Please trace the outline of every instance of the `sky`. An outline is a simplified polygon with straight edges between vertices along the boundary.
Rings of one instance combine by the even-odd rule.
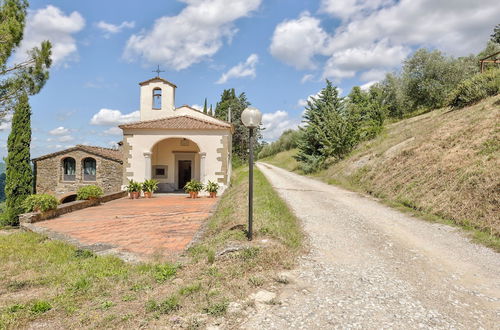
[[[53,64],[47,84],[39,94],[29,98],[32,109],[32,158],[79,144],[113,147],[122,137],[117,125],[138,120],[139,98],[139,83],[156,76],[152,71],[159,65],[164,72],[160,76],[177,85],[176,107],[186,104],[199,109],[207,97],[208,103],[215,105],[224,89],[235,88],[237,93],[245,92],[249,101],[263,112],[264,137],[268,142],[277,139],[284,130],[297,127],[300,123],[306,100],[320,91],[328,78],[346,95],[354,85],[367,87],[383,78],[385,74],[399,69],[403,60],[420,48],[438,49],[451,56],[465,56],[483,49],[495,25],[500,23],[500,5],[497,0],[368,0],[152,0],[144,1],[120,0],[89,0],[84,1],[40,0],[31,2],[23,41],[10,63],[19,62],[26,58],[26,51],[40,44],[43,39],[53,43]],[[0,124],[0,157],[6,157],[6,142],[10,130],[9,115]]]

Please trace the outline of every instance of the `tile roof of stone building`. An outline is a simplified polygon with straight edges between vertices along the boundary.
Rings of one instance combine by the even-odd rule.
[[[170,117],[153,120],[143,121],[127,124],[120,125],[119,127],[123,129],[160,129],[193,130],[209,130],[213,129],[217,130],[226,129],[232,129],[232,125],[228,123],[222,121],[214,122],[186,115],[182,115],[180,116]]]
[[[81,150],[86,152],[122,163],[123,162],[122,157],[122,152],[119,150],[113,149],[94,146],[84,145],[77,145],[74,147],[70,148],[45,155],[32,159],[32,161],[38,161],[44,159],[50,158],[58,155],[68,153],[74,151]]]

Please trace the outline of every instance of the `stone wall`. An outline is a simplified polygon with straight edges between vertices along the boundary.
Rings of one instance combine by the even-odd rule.
[[[72,194],[76,194],[78,188],[88,185],[97,185],[101,187],[105,194],[120,191],[122,182],[123,170],[123,165],[115,160],[108,159],[82,150],[75,150],[63,154],[59,154],[49,158],[41,159],[36,161],[36,194],[46,193],[54,195],[59,199]],[[96,181],[83,181],[83,160],[88,157],[92,158],[96,160]],[[76,166],[76,176],[74,181],[63,181],[63,160],[68,157],[75,158]]]

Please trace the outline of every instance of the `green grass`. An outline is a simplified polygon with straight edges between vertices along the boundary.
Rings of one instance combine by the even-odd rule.
[[[220,199],[216,212],[208,221],[206,233],[200,242],[192,247],[181,260],[159,260],[155,262],[140,264],[128,264],[115,257],[97,255],[31,232],[15,232],[8,235],[0,235],[0,286],[5,291],[0,298],[0,329],[11,329],[27,327],[31,322],[42,322],[53,328],[104,328],[108,327],[137,328],[169,327],[170,318],[177,315],[198,325],[206,321],[196,319],[200,313],[208,313],[212,318],[225,314],[228,302],[243,299],[254,290],[256,284],[263,286],[271,285],[276,273],[293,265],[297,254],[301,251],[302,233],[297,220],[259,171],[255,171],[255,233],[253,242],[248,242],[241,228],[234,229],[234,225],[246,225],[247,213],[245,206],[247,202],[248,170],[243,168],[235,169],[232,185]],[[234,244],[244,246],[242,250],[216,258],[216,252]]]
[[[297,153],[297,149],[292,149],[287,151],[286,151],[258,160],[260,161],[268,163],[288,170],[291,171],[298,171],[298,167],[299,163],[292,157]]]

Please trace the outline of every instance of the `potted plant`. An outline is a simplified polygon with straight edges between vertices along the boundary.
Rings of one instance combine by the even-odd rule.
[[[25,212],[45,212],[56,209],[59,203],[56,197],[48,194],[35,194],[29,196],[24,200],[22,205]]]
[[[217,192],[219,188],[219,184],[215,182],[208,181],[208,182],[205,189],[209,194],[210,198],[215,198],[217,194]]]
[[[192,198],[197,198],[198,196],[199,190],[200,192],[203,188],[203,184],[202,183],[194,179],[190,181],[184,186],[184,190],[189,193],[191,199]]]
[[[126,187],[126,188],[129,193],[130,199],[138,199],[140,196],[140,194],[142,187],[141,183],[137,182],[136,182],[133,180],[129,180],[129,184]]]
[[[158,190],[158,181],[153,179],[148,179],[150,180],[145,180],[145,181],[142,185],[142,189],[146,198],[152,198],[153,193]]]
[[[77,200],[96,200],[103,195],[103,191],[102,190],[99,186],[93,185],[89,185],[81,187],[80,187],[77,192]]]

